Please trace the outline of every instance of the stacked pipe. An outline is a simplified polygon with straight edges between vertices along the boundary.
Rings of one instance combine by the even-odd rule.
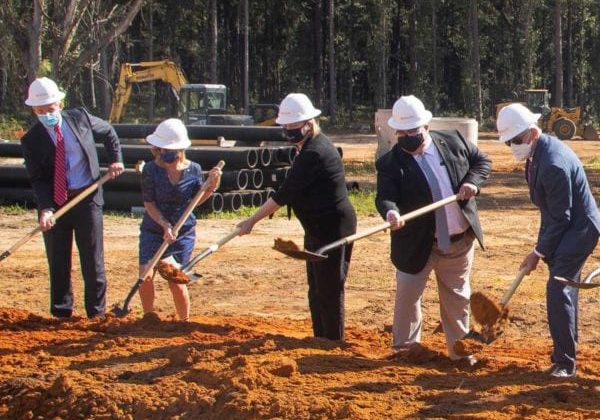
[[[206,177],[209,169],[216,165],[219,160],[224,160],[226,164],[219,189],[199,208],[203,212],[237,211],[243,206],[260,206],[276,191],[286,178],[297,152],[296,148],[285,142],[281,128],[275,127],[219,126],[187,126],[188,132],[192,141],[199,139],[214,140],[222,136],[250,145],[230,147],[206,146],[192,146],[186,150],[186,158],[200,164]],[[105,184],[104,189],[105,208],[115,210],[130,210],[135,207],[143,206],[140,188],[142,174],[137,169],[140,162],[147,162],[153,159],[150,146],[143,144],[143,138],[154,131],[157,125],[140,125],[114,124],[115,129],[120,138],[124,139],[121,146],[123,159],[126,169],[120,177]],[[34,204],[34,197],[25,168],[22,164],[21,165],[0,166],[0,197],[8,201]],[[21,145],[17,143],[0,143],[0,157],[22,157]],[[101,167],[101,174],[107,173],[108,157],[102,144],[97,144],[96,148]],[[131,139],[138,139],[140,144],[132,144]],[[269,146],[256,146],[264,142],[268,142]],[[342,154],[341,147],[337,151]]]
[[[296,154],[296,148],[288,145],[263,147],[238,147],[192,146],[186,150],[186,158],[201,164],[205,179],[209,171],[220,159],[225,160],[226,164],[219,189],[199,208],[201,212],[237,211],[243,206],[261,206],[282,183]],[[121,147],[125,171],[121,176],[104,185],[104,200],[106,209],[127,211],[143,205],[140,188],[141,182],[141,172],[135,168],[142,162],[147,162],[153,159],[150,147],[146,145],[137,145],[123,144]],[[0,165],[0,197],[7,201],[34,205],[34,198],[25,165]],[[0,143],[0,157],[22,157],[21,147],[19,143]],[[103,145],[96,146],[102,174],[107,173],[108,157]]]

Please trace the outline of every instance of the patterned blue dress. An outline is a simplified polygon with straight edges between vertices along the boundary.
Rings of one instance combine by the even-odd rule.
[[[170,182],[166,170],[158,165],[154,160],[144,166],[142,173],[142,194],[144,202],[152,202],[162,214],[174,227],[187,206],[203,184],[203,178],[201,168],[199,164],[192,162],[189,167],[183,170],[180,180],[175,186]],[[160,247],[163,241],[163,228],[152,219],[146,211],[140,227],[139,254],[139,261],[141,265],[146,264],[154,255]],[[196,219],[193,212],[182,226],[175,242],[169,246],[163,257],[171,255],[181,264],[189,263],[195,242],[195,231]]]

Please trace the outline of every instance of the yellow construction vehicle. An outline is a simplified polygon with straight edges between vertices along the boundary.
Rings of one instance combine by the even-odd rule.
[[[187,125],[274,125],[274,120],[269,115],[277,115],[278,106],[273,104],[259,104],[251,106],[256,117],[249,115],[229,114],[227,108],[227,89],[225,85],[219,84],[190,84],[179,67],[172,61],[165,60],[137,63],[122,63],[119,77],[109,118],[109,122],[119,122],[123,114],[124,108],[130,98],[133,84],[161,80],[169,85],[178,101],[179,108],[178,115]],[[260,115],[267,116],[259,119]]]
[[[577,136],[587,140],[594,140],[598,139],[598,133],[591,123],[584,122],[581,117],[581,107],[570,108],[554,107],[549,107],[549,93],[547,89],[529,89],[525,91],[525,102],[519,102],[528,107],[533,112],[541,114],[540,127],[544,132],[554,132],[557,137],[562,140],[567,140]],[[496,118],[501,108],[515,102],[504,102],[496,105]]]

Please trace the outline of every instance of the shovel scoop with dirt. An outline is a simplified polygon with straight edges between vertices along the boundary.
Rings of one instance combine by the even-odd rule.
[[[234,230],[205,249],[183,266],[175,260],[173,256],[170,256],[161,260],[158,265],[158,272],[163,278],[174,283],[181,284],[186,284],[197,281],[200,277],[193,272],[193,267],[200,261],[204,259],[216,251],[227,242],[239,235],[240,231],[239,227],[234,229]]]
[[[470,305],[472,314],[474,319],[481,327],[480,333],[487,344],[491,343],[504,333],[509,317],[508,302],[521,282],[525,275],[524,271],[520,270],[517,274],[510,287],[506,292],[498,304],[481,292],[477,292],[471,295],[471,300]]]

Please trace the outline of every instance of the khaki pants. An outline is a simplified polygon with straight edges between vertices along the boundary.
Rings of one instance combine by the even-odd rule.
[[[441,323],[446,336],[449,357],[454,360],[459,358],[453,350],[454,343],[468,333],[469,329],[470,275],[474,254],[474,239],[472,234],[467,234],[461,240],[451,243],[450,248],[444,253],[434,244],[429,260],[423,270],[415,275],[399,271],[396,272],[397,286],[394,312],[393,329],[393,350],[397,351],[421,340],[422,315],[421,306],[422,295],[431,270],[435,272],[439,294]]]

